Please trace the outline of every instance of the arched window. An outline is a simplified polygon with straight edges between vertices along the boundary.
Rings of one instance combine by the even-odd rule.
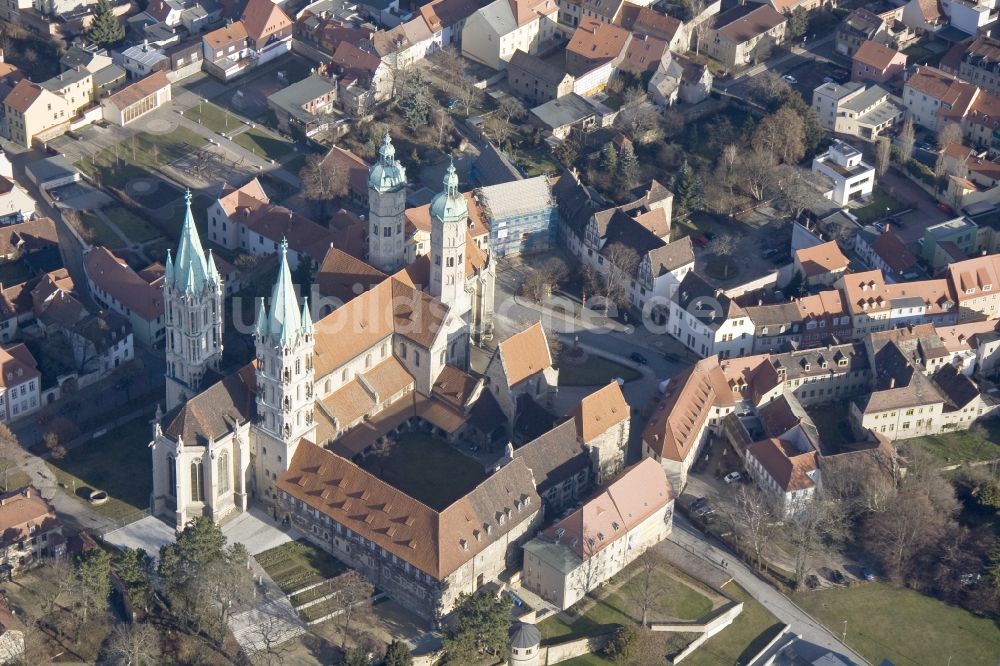
[[[219,457],[217,465],[218,483],[217,481],[218,493],[220,495],[230,491],[230,475],[229,456],[227,451],[223,451]]]
[[[176,472],[176,461],[174,457],[168,456],[167,460],[168,474],[168,487],[170,496],[175,496],[177,483]]]
[[[190,469],[191,477],[191,502],[204,502],[203,473],[203,465],[200,459],[191,463]]]

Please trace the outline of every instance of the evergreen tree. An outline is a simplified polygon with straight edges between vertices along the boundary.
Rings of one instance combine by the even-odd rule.
[[[87,37],[98,46],[113,46],[125,39],[125,30],[115,14],[109,0],[98,0],[93,21],[87,33]]]
[[[686,159],[681,168],[675,175],[672,186],[675,197],[676,205],[680,213],[685,213],[704,207],[704,185],[700,176],[690,167]]]
[[[125,587],[125,591],[130,601],[134,606],[144,610],[149,608],[152,598],[153,591],[151,581],[151,574],[153,570],[153,561],[143,549],[137,549],[125,548],[113,557],[113,569],[118,575]]]
[[[601,159],[601,167],[607,174],[615,174],[618,166],[618,154],[611,142],[607,142],[603,148]]]
[[[110,554],[99,548],[93,548],[78,557],[75,563],[76,573],[78,584],[78,606],[85,623],[90,610],[106,610],[111,587],[110,579],[111,561]]]
[[[413,658],[407,645],[400,641],[394,640],[388,647],[382,662],[382,666],[411,666],[413,663]]]
[[[788,24],[787,31],[789,40],[795,40],[805,34],[808,28],[809,17],[807,11],[800,6],[795,8],[792,12]]]
[[[633,148],[628,142],[623,147],[618,158],[617,183],[620,194],[625,194],[634,187],[639,175],[639,164]]]
[[[496,657],[506,654],[510,621],[510,614],[513,602],[508,595],[485,592],[480,594],[471,595],[463,593],[459,597],[455,610],[457,620],[456,627],[444,641],[444,647],[448,663],[476,663],[485,655]]]

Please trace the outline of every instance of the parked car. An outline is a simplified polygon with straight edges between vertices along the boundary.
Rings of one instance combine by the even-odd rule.
[[[794,85],[798,83],[797,79],[794,76],[785,74],[782,78],[787,82],[790,84]]]
[[[697,517],[705,518],[710,515],[715,513],[715,509],[707,505],[702,507],[694,512]]]
[[[866,581],[870,582],[874,582],[877,578],[873,570],[869,568],[863,568],[861,574],[862,572],[862,578]]]
[[[704,234],[699,234],[694,237],[694,242],[701,247],[708,246],[709,240]]]
[[[847,70],[842,68],[837,69],[833,70],[832,75],[838,83],[842,83],[848,79],[851,73]]]
[[[683,358],[680,355],[669,352],[664,352],[662,357],[666,360],[676,362],[682,362]]]
[[[648,362],[646,358],[641,354],[637,352],[630,353],[630,359],[636,363],[643,365],[646,365]]]
[[[734,472],[727,474],[724,478],[725,483],[730,484],[737,482],[742,480],[742,475],[738,472]]]
[[[838,83],[837,82],[837,81],[834,77],[830,76],[826,76],[823,80],[823,83],[834,84]]]
[[[702,507],[706,505],[708,501],[706,497],[696,497],[692,502],[690,506],[692,510],[697,510]]]
[[[843,573],[839,569],[835,569],[830,572],[830,580],[838,585],[842,585],[846,582],[846,578]]]
[[[769,258],[778,254],[781,250],[774,248],[768,248],[761,253],[764,258]]]
[[[953,209],[947,204],[942,202],[937,204],[937,207],[943,212],[947,214],[953,214]]]
[[[876,229],[882,233],[884,233],[887,229],[887,225],[883,222],[874,222],[873,225]]]

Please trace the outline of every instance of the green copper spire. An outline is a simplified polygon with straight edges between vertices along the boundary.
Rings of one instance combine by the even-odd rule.
[[[176,259],[166,281],[169,286],[185,291],[192,292],[199,292],[209,283],[213,281],[211,276],[214,272],[214,266],[210,271],[204,250],[193,217],[191,209],[191,193],[189,189],[185,192],[185,200],[186,210]]]
[[[287,258],[287,240],[283,239],[280,248],[280,264],[278,278],[273,290],[270,305],[267,330],[270,338],[276,345],[287,345],[293,343],[300,334],[301,324],[301,316]]]
[[[304,335],[311,335],[313,332],[313,322],[311,316],[308,299],[306,296],[303,300],[302,315],[300,325],[301,333]]]

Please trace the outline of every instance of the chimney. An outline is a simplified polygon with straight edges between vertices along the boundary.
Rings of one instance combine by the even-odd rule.
[[[4,63],[5,61],[5,56],[4,51],[1,47],[0,50],[0,63]]]
[[[890,389],[894,389],[895,387],[896,381],[895,377],[891,377],[893,378],[890,378]]]

